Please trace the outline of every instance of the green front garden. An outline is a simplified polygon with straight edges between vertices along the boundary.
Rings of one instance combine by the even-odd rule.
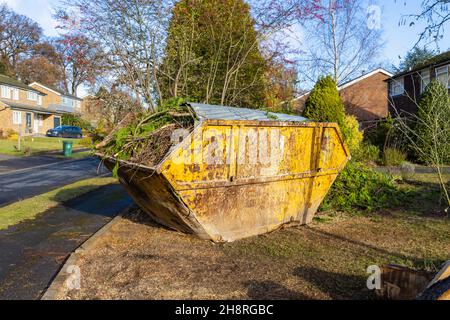
[[[0,139],[0,154],[3,154],[17,156],[28,156],[41,154],[50,152],[55,151],[62,151],[62,141],[73,141],[73,150],[80,149],[89,147],[84,139],[71,139],[61,138],[39,137],[21,137],[20,151],[18,147],[18,138],[8,139]]]

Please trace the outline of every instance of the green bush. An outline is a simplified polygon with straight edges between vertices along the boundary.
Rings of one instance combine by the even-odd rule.
[[[417,158],[422,162],[430,165],[429,156],[433,152],[434,157],[440,159],[445,163],[450,163],[450,97],[447,88],[438,81],[432,81],[427,87],[419,103],[417,116],[419,118],[415,127],[415,132],[417,136],[416,143],[423,153],[417,154]]]
[[[369,144],[371,143],[364,142],[357,151],[352,153],[352,157],[355,161],[359,161],[365,163],[378,163],[380,159],[380,149],[375,145]]]
[[[80,143],[78,144],[84,147],[93,147],[93,141],[92,137],[88,136],[84,136],[78,143]]]
[[[305,104],[305,108],[303,114],[306,118],[313,120],[324,122],[337,122],[341,127],[344,123],[345,111],[344,106],[338,92],[336,83],[330,75],[319,79],[315,85]]]
[[[392,148],[387,148],[384,150],[383,157],[383,162],[382,160],[383,165],[388,166],[398,166],[402,164],[402,163],[406,161],[407,157],[406,153],[400,150]]]
[[[93,129],[90,123],[82,118],[78,115],[74,114],[64,114],[62,117],[62,123],[63,125],[76,126],[81,128],[82,129],[89,131]]]
[[[363,133],[359,129],[359,124],[355,116],[349,115],[344,115],[344,121],[341,127],[342,132],[345,140],[350,150],[351,154],[358,152],[361,146],[363,139]]]
[[[379,149],[383,149],[385,145],[388,134],[392,129],[394,125],[394,119],[389,115],[386,119],[382,120],[380,123],[379,122],[376,128],[372,129],[365,130],[364,134],[367,142],[378,147]]]
[[[387,174],[375,171],[361,163],[354,161],[350,161],[345,168],[340,174],[331,188],[321,207],[321,210],[329,210],[331,209],[345,211],[349,211],[356,209],[370,211],[382,209],[394,205],[398,203],[398,191],[391,176]]]

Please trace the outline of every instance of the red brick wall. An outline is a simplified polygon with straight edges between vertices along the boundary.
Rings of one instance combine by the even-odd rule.
[[[345,106],[346,112],[357,117],[358,121],[365,121],[374,120],[387,117],[389,104],[388,97],[388,85],[387,81],[390,77],[380,72],[375,74],[352,85],[341,90],[340,94]]]
[[[389,108],[388,93],[388,84],[386,80],[390,77],[382,73],[379,72],[365,79],[361,80],[350,86],[339,91],[347,113],[356,116],[359,122],[374,120],[387,117]],[[308,95],[294,101],[294,108],[297,113],[301,114],[304,109],[305,103],[308,97]]]

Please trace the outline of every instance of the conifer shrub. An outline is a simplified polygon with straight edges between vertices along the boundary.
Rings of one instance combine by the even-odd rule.
[[[429,155],[433,154],[436,159],[440,159],[445,164],[450,163],[450,97],[447,88],[438,81],[432,81],[427,87],[419,102],[417,115],[418,119],[417,123],[415,127],[417,149],[421,149],[422,153],[416,155],[419,160],[424,163],[429,164]]]
[[[338,92],[337,85],[331,76],[327,76],[319,79],[315,85],[305,104],[305,108],[303,114],[306,118],[322,122],[337,122],[341,127],[344,123],[345,113],[344,106]]]

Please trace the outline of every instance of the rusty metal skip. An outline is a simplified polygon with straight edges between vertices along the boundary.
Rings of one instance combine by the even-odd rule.
[[[190,103],[190,107],[199,119],[193,131],[174,147],[155,168],[121,161],[118,173],[120,181],[141,209],[162,225],[217,242],[227,242],[272,231],[286,224],[306,224],[310,222],[335,179],[351,157],[337,124],[313,122],[301,117],[249,109],[207,105]],[[110,158],[105,160],[106,166],[111,170],[117,160]]]

